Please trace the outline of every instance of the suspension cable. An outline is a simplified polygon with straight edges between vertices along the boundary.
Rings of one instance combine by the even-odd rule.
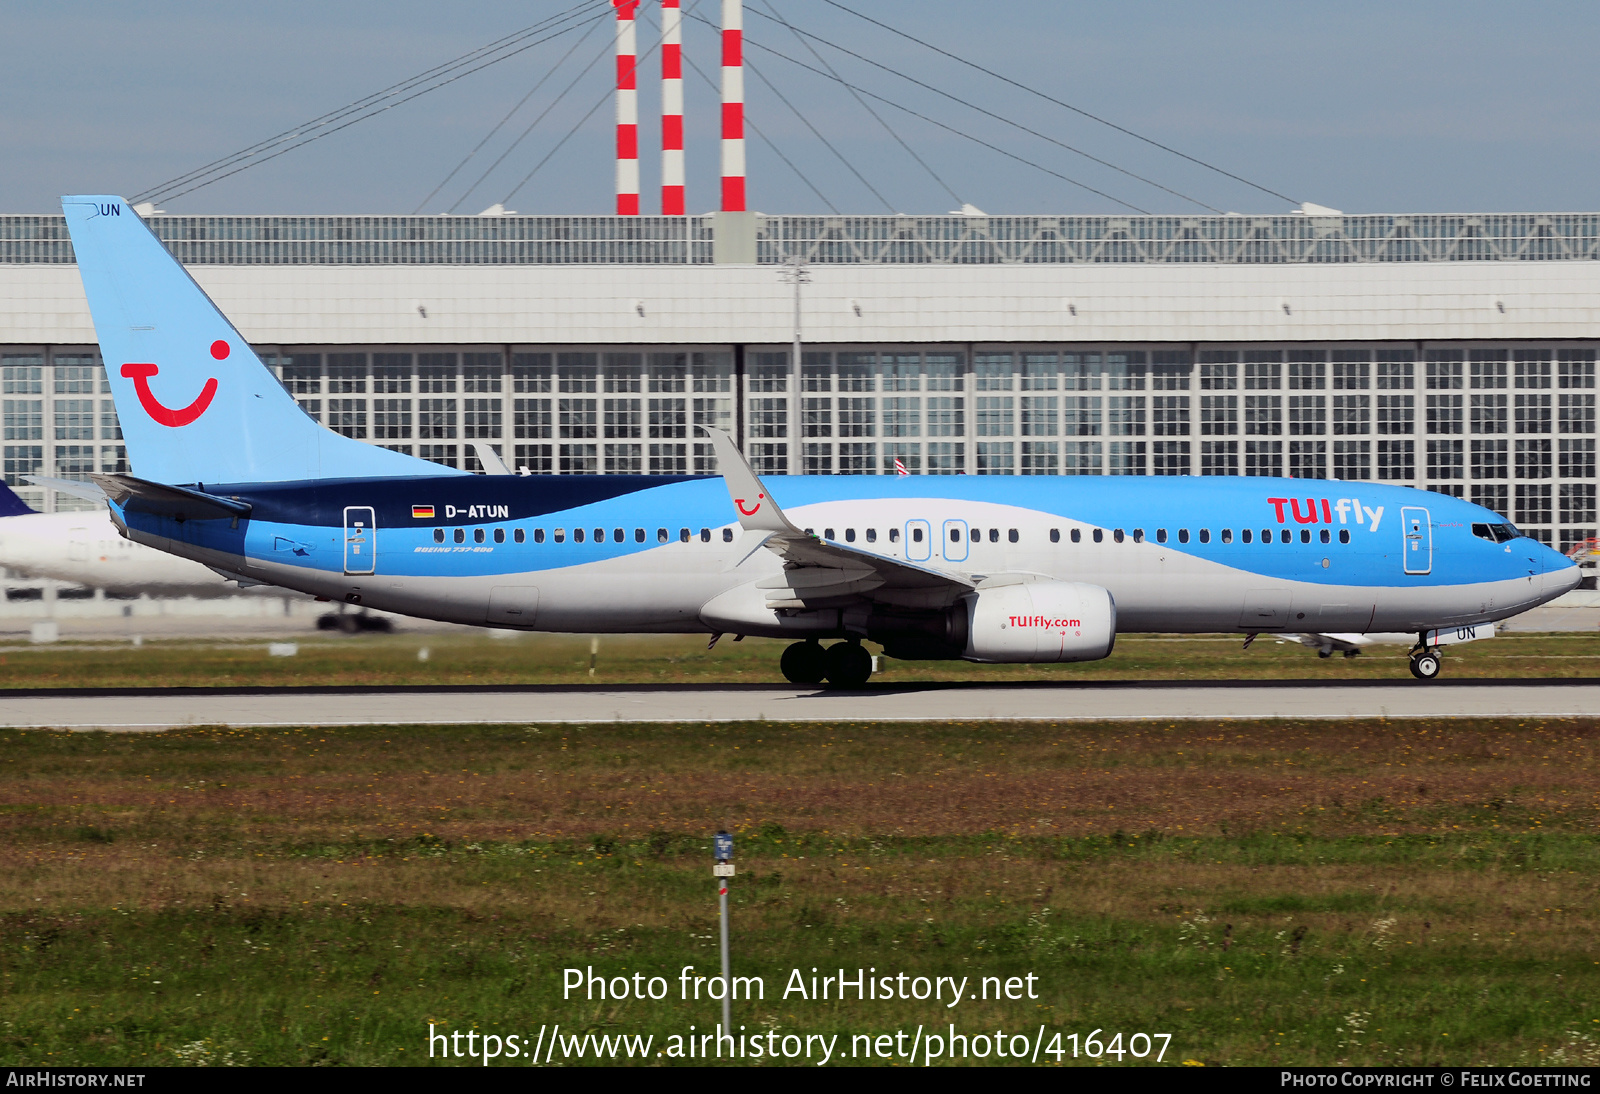
[[[838,214],[839,210],[799,167],[785,155],[781,148],[770,138],[750,119],[746,116],[745,123],[801,180],[824,205],[834,214]],[[713,92],[719,91],[718,86],[691,57],[685,56],[683,59]],[[775,88],[758,72],[746,62],[746,66],[770,89],[777,93]],[[803,123],[810,124],[787,100],[783,100]]]
[[[964,205],[963,200],[927,162],[911,148],[898,132],[883,119],[853,88],[850,92],[857,103],[873,117],[889,134],[946,192],[958,206]],[[824,59],[804,36],[767,3],[768,11],[772,14],[763,16],[772,19],[789,29],[795,37],[835,79],[839,79],[838,74],[828,62]],[[764,14],[757,11],[758,16]]]
[[[603,25],[604,21],[596,20],[568,49],[556,63],[548,69],[533,86],[478,143],[413,210],[413,215],[417,215],[494,136],[571,57],[576,50],[593,34],[594,30]]]
[[[155,200],[173,200],[354,125],[579,28],[592,20],[604,19],[604,15],[587,16],[532,41],[522,40],[569,17],[573,8],[509,39],[515,39],[493,56],[496,46],[485,47],[324,115],[302,126],[289,130],[137,195]],[[267,155],[259,154],[279,145],[284,145]],[[349,118],[336,126],[331,123],[342,118]]]
[[[1202,167],[1293,205],[1301,204],[1286,195],[1202,160],[1024,84],[923,40],[853,9],[835,0],[822,0],[827,4],[967,66],[1091,120]]]
[[[784,25],[797,35],[813,39],[845,54],[955,102],[967,108],[1029,134],[1119,173],[1217,214],[1223,211],[1200,200],[1064,142],[962,98],[813,33],[801,30],[784,21]],[[770,18],[757,10],[757,15]]]
[[[448,213],[454,213],[467,199],[501,164],[566,97],[573,89],[613,48],[613,42],[605,41],[600,50],[568,84],[529,124],[522,132],[459,197],[449,208]]]

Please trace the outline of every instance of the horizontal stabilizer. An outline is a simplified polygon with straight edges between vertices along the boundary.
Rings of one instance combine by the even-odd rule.
[[[74,479],[30,475],[24,476],[28,482],[98,504],[103,504],[106,499],[106,492],[96,482]]]
[[[103,488],[108,498],[120,508],[180,521],[230,519],[249,515],[253,507],[248,503],[181,487],[155,483],[122,474],[94,474],[92,479]]]

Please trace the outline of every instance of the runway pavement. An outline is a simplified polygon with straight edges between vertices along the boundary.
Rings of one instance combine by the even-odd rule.
[[[85,730],[152,731],[193,725],[224,725],[237,727],[577,723],[623,722],[1037,720],[1235,718],[1466,717],[1495,716],[1564,717],[1600,714],[1600,681],[1588,680],[1467,681],[1431,684],[1376,682],[1330,684],[1308,681],[1197,684],[1172,682],[982,686],[883,686],[850,693],[765,685],[689,686],[378,689],[345,688],[40,692],[0,695],[0,726]]]

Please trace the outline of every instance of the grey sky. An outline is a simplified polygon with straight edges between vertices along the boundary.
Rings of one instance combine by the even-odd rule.
[[[952,0],[843,0],[851,6],[1046,92],[1290,196],[1356,212],[1600,209],[1592,180],[1600,175],[1600,70],[1591,57],[1600,11],[1593,3],[1375,2],[1312,5],[1220,0],[1205,4],[1134,0],[1102,5],[957,3]],[[136,192],[567,8],[574,0],[271,2],[253,5],[150,0],[137,3],[8,3],[0,54],[0,212],[53,212],[61,192]],[[163,205],[172,212],[410,213],[575,39],[571,34],[268,164]],[[1283,203],[1089,122],[860,22],[819,0],[770,0],[797,25],[1218,208],[1247,212],[1280,211]],[[749,56],[900,212],[945,212],[952,198],[839,88],[762,52],[761,43],[816,64],[787,31],[758,15],[766,0],[746,0]],[[962,199],[991,212],[1113,212],[1122,207],[882,105],[877,109]],[[1199,209],[826,49],[823,55],[850,81],[1155,213]],[[425,210],[475,212],[501,199],[607,91],[613,69],[605,58],[480,187],[462,193],[581,66],[572,60]],[[609,100],[509,203],[520,212],[606,213],[612,210],[611,108]],[[843,213],[887,211],[753,75],[748,81],[749,116]],[[688,71],[689,209],[716,206],[715,95]],[[825,212],[825,205],[759,139],[750,140],[750,205],[766,212]],[[657,65],[652,57],[641,77],[646,213],[656,211]],[[686,54],[715,78],[717,54],[710,28],[688,19]],[[602,47],[602,29],[573,55],[586,63]],[[640,49],[653,39],[654,6],[647,1]],[[719,0],[699,0],[697,14],[715,22]]]

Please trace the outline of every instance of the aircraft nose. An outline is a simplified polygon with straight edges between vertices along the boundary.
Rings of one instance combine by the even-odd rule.
[[[1545,593],[1550,597],[1558,596],[1577,588],[1581,581],[1581,570],[1573,560],[1546,546],[1543,551],[1543,585]]]

